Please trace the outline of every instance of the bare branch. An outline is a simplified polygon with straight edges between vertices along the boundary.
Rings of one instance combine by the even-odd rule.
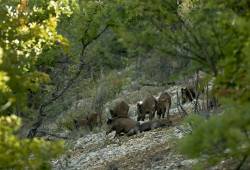
[[[177,108],[181,107],[180,108],[182,111],[185,117],[186,116],[188,115],[186,111],[182,106],[180,102],[179,97],[178,91],[176,92],[177,94]],[[179,110],[180,109],[178,109],[178,110]]]
[[[248,157],[248,155],[244,155],[238,166],[237,165],[236,170],[240,170],[244,164]]]

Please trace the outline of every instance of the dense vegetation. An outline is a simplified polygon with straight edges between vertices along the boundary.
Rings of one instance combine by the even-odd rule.
[[[35,138],[31,140],[27,139],[19,139],[14,134],[21,125],[20,119],[12,114],[21,116],[21,112],[25,111],[28,103],[28,94],[39,90],[41,83],[45,83],[49,81],[49,76],[36,68],[36,64],[43,51],[51,47],[57,42],[66,45],[63,37],[57,33],[57,22],[63,11],[70,13],[70,10],[64,10],[68,2],[60,3],[56,3],[52,1],[46,3],[42,1],[34,6],[28,7],[28,1],[18,1],[1,1],[1,14],[0,23],[1,35],[0,41],[1,51],[0,55],[1,61],[1,89],[0,97],[1,109],[1,114],[7,117],[0,117],[0,148],[1,152],[0,157],[0,169],[23,169],[24,167],[32,169],[42,168],[49,169],[48,159],[49,160],[59,154],[63,148],[63,143],[60,142],[52,144],[43,140],[37,139]]]
[[[180,150],[189,156],[214,164],[226,159],[234,158],[238,164],[239,170],[250,154],[250,116],[249,111],[250,91],[249,87],[250,75],[250,42],[249,35],[250,2],[246,0],[209,0],[205,1],[197,0],[184,0],[180,1],[172,0],[158,0],[150,1],[132,0],[124,1],[118,0],[98,1],[84,0],[80,1],[74,0],[45,1],[41,0],[0,0],[0,136],[0,169],[49,168],[48,161],[61,153],[63,145],[60,141],[51,143],[35,137],[39,128],[47,118],[52,117],[66,109],[76,100],[92,97],[91,105],[85,111],[101,111],[105,103],[120,93],[123,87],[129,85],[130,80],[137,80],[141,83],[156,82],[156,84],[165,84],[179,79],[184,75],[189,75],[197,70],[201,70],[208,73],[208,79],[215,78],[214,86],[212,92],[219,100],[221,111],[207,120],[196,115],[187,119],[192,126],[192,133],[180,140]],[[21,139],[15,135],[21,124],[20,117],[27,123],[33,123],[26,135],[33,139]],[[64,100],[70,94],[74,94],[75,98]],[[11,160],[20,160],[15,162]]]

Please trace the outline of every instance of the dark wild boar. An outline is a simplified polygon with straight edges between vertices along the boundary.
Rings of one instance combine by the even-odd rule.
[[[145,119],[146,114],[150,115],[149,116],[149,119],[152,120],[154,118],[157,106],[157,100],[152,95],[147,97],[142,101],[144,102],[141,102],[137,103],[137,110],[138,114],[137,121],[141,121],[140,120],[144,121]]]
[[[169,119],[169,112],[171,105],[171,96],[166,92],[162,92],[157,101],[157,112],[158,118],[162,118],[160,117],[164,118],[165,116],[166,110],[167,112],[167,119]]]
[[[85,118],[77,119],[75,119],[73,120],[75,128],[78,129],[81,127],[87,127],[88,126],[88,122],[87,118],[83,117]]]
[[[128,118],[129,116],[128,117],[129,106],[125,101],[121,101],[117,103],[116,103],[115,107],[112,109],[110,109],[110,113],[112,118]]]
[[[99,113],[91,113],[93,114],[89,114],[87,117],[88,123],[88,125],[91,131],[93,128],[94,127],[100,124],[101,125],[102,124],[102,120],[101,115],[103,114]]]
[[[139,128],[140,132],[147,131],[149,131],[157,128],[166,127],[172,124],[170,123],[172,122],[165,122],[158,120],[154,120],[152,121],[145,122],[141,124],[140,124]]]
[[[83,117],[84,118],[78,119],[74,119],[74,123],[76,128],[79,129],[81,127],[89,127],[90,131],[91,130],[96,126],[99,124],[101,125],[102,124],[101,115],[103,114],[99,113],[92,113],[88,115]]]
[[[108,119],[107,123],[109,127],[109,130],[105,133],[107,134],[112,133],[110,132],[114,131],[116,132],[115,137],[122,134],[123,133],[127,134],[128,136],[133,135],[139,133],[139,123],[133,120],[134,119],[126,118],[114,118],[116,119],[110,118],[112,119]]]

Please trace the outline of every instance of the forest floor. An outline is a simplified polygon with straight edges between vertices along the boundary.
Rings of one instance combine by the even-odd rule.
[[[176,104],[176,90],[180,91],[181,86],[172,86],[167,90],[172,97],[172,107],[170,111],[170,119],[172,122],[172,126],[165,128],[161,128],[141,133],[128,137],[126,135],[114,138],[115,132],[106,135],[105,129],[102,128],[100,132],[92,132],[74,140],[66,141],[70,146],[62,157],[53,161],[53,169],[60,170],[83,170],[112,170],[129,169],[133,170],[146,169],[167,169],[172,170],[179,169],[177,170],[191,169],[196,160],[189,160],[177,152],[177,141],[184,135],[186,127],[182,123],[183,118],[181,116]],[[124,91],[122,95],[105,105],[106,110],[119,98],[120,98],[128,102],[130,106],[129,115],[131,118],[136,119],[136,102],[144,98],[148,94],[152,94],[156,96],[166,88],[162,87],[148,87],[144,86],[138,90]],[[193,105],[189,103],[183,106],[186,110],[191,113]]]
[[[58,170],[191,170],[198,160],[194,159],[189,159],[182,155],[178,152],[177,141],[185,135],[187,129],[188,128],[181,123],[183,119],[178,115],[172,115],[171,118],[173,125],[169,127],[156,129],[150,131],[137,134],[129,137],[125,136],[114,138],[114,133],[107,135],[103,132],[89,134],[75,141],[71,141],[73,148],[69,150],[59,159],[52,161],[53,169]],[[205,169],[207,170],[230,170],[235,169],[234,160],[226,160],[215,166],[210,166]]]
[[[179,153],[177,145],[178,139],[182,138],[185,134],[190,132],[189,126],[185,125],[179,109],[177,107],[177,91],[180,91],[181,86],[173,86],[167,89],[172,98],[172,107],[170,111],[170,119],[173,124],[169,127],[156,129],[127,137],[126,135],[114,138],[115,132],[106,135],[105,128],[102,127],[100,132],[92,132],[86,135],[82,134],[80,138],[78,137],[74,140],[70,140],[66,142],[69,146],[65,154],[58,159],[52,161],[53,169],[58,170],[125,170],[129,169],[134,170],[147,170],[151,169],[158,170],[188,170],[193,169],[193,165],[199,161],[190,159],[189,159]],[[166,88],[147,87],[143,87],[139,90],[133,91],[125,91],[120,98],[128,102],[130,106],[129,115],[132,119],[136,119],[136,102],[145,97],[148,92],[156,96]],[[193,103],[186,103],[183,107],[187,113],[192,113],[194,108]],[[216,170],[225,169],[224,166],[216,166],[207,169],[211,170]],[[107,111],[115,100],[105,105]],[[199,101],[201,107],[203,102]],[[226,169],[231,169],[227,167]]]
[[[121,169],[130,169],[134,170],[143,169],[190,169],[196,160],[189,160],[177,152],[176,145],[176,140],[184,135],[182,131],[183,127],[180,123],[182,119],[179,115],[172,115],[170,119],[172,120],[173,124],[171,127],[165,128],[161,128],[146,132],[141,133],[130,137],[125,136],[114,138],[114,133],[106,136],[104,132],[94,134],[90,134],[76,141],[72,150],[58,160],[53,161],[54,169],[97,169],[106,169],[110,170]]]

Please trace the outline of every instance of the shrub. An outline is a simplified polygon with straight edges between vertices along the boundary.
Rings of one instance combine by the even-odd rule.
[[[216,35],[219,42],[225,44],[221,50],[221,59],[215,64],[219,68],[219,73],[216,77],[214,90],[220,99],[220,102],[225,111],[218,116],[214,116],[207,120],[197,117],[193,119],[193,132],[189,135],[183,138],[180,143],[180,147],[182,152],[193,158],[206,158],[209,163],[215,164],[223,160],[231,158],[235,161],[238,161],[238,165],[235,165],[236,169],[240,169],[244,164],[250,155],[250,113],[249,115],[250,88],[249,84],[250,78],[250,62],[249,43],[250,45],[249,17],[250,13],[249,2],[232,0],[228,1],[223,0],[218,3],[214,0],[210,0],[199,5],[200,11],[193,16],[202,19],[204,25],[209,25],[212,21],[205,16],[210,12],[216,15],[216,21],[214,25],[219,28],[220,34]],[[209,30],[207,27],[207,31],[216,31],[214,30]],[[216,46],[216,41],[212,45]],[[249,164],[245,166],[250,166]]]
[[[55,142],[51,143],[42,139],[35,138],[31,139],[20,139],[14,134],[20,127],[21,123],[21,119],[13,115],[12,116],[0,117],[0,169],[50,169],[50,165],[49,161],[59,155],[63,150],[63,141]]]

